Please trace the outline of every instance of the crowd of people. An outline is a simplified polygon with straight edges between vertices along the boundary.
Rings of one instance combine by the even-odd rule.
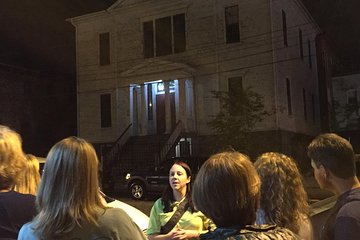
[[[231,240],[254,239],[296,239],[315,240],[314,230],[309,216],[308,199],[296,161],[285,154],[274,152],[264,153],[252,161],[247,155],[234,151],[217,153],[209,158],[201,167],[195,179],[188,164],[178,160],[170,167],[168,185],[161,197],[153,204],[147,229],[143,231],[123,209],[109,206],[105,195],[100,191],[98,173],[99,161],[93,146],[84,139],[77,137],[68,137],[55,144],[50,150],[46,158],[46,162],[40,181],[39,164],[35,156],[23,153],[21,135],[8,127],[0,125],[0,239],[135,239],[170,239],[174,240],[191,239]],[[330,190],[338,197],[321,232],[321,239],[350,240],[360,239],[360,184],[356,175],[355,156],[352,146],[347,140],[335,134],[330,133],[317,136],[308,146],[308,153],[316,180],[321,188]]]

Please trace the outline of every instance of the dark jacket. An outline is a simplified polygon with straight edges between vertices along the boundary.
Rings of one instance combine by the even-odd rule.
[[[23,194],[13,191],[0,193],[0,239],[4,238],[13,239],[17,239],[18,233],[22,225],[32,220],[32,219],[37,213],[35,205],[35,196],[28,194]]]
[[[360,233],[360,188],[356,188],[348,191],[340,195],[335,205],[332,209],[321,233],[321,239],[324,240],[344,240],[342,239],[351,240],[355,240],[359,239]]]

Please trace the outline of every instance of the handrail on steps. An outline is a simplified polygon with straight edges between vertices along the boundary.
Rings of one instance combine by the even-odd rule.
[[[129,129],[131,128],[132,124],[131,122],[128,126],[117,139],[113,144],[111,148],[107,154],[106,153],[106,158],[107,166],[110,166],[115,157],[120,151],[124,144],[126,143],[130,136],[129,133]]]
[[[172,132],[168,139],[161,149],[158,154],[155,155],[155,166],[157,166],[164,160],[166,156],[173,146],[175,142],[181,133],[183,129],[183,125],[181,121],[182,120],[179,120],[176,125],[176,126]]]

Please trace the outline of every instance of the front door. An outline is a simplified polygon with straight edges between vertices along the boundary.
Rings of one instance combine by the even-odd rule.
[[[157,127],[157,134],[161,134],[165,133],[166,129],[165,109],[165,94],[160,94],[156,96],[156,107]],[[176,122],[175,107],[175,93],[170,93],[170,99],[171,119],[171,128],[172,130],[175,126]]]
[[[156,110],[157,128],[157,134],[161,134],[165,132],[166,128],[165,113],[165,94],[161,94],[156,96]]]

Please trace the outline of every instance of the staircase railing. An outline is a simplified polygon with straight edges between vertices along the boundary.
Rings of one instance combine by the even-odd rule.
[[[127,141],[130,137],[130,130],[132,126],[132,124],[131,122],[128,126],[117,139],[113,144],[111,148],[107,154],[105,156],[106,165],[109,167],[111,166],[114,160],[115,158],[116,160],[122,148]]]
[[[172,148],[179,136],[183,130],[183,125],[181,121],[179,120],[174,129],[170,135],[168,139],[161,149],[158,154],[155,155],[155,166],[157,166],[163,161],[164,161],[168,153]]]

